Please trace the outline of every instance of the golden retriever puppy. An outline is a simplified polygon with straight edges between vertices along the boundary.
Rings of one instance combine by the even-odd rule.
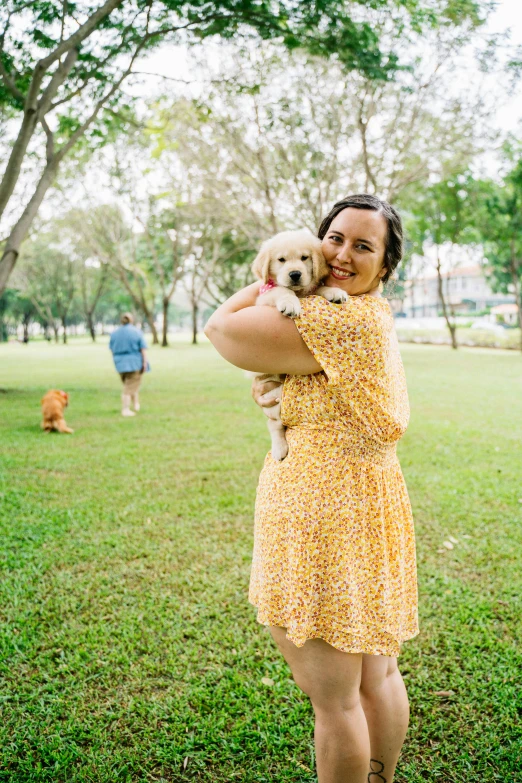
[[[348,301],[348,294],[336,287],[320,286],[321,282],[329,273],[321,248],[321,240],[313,235],[306,228],[301,230],[280,232],[262,244],[259,252],[252,265],[252,271],[263,283],[256,304],[274,306],[285,315],[294,318],[299,316],[301,311],[299,298],[313,294],[323,296],[330,302],[341,303]]]
[[[44,431],[49,432],[54,430],[63,433],[73,433],[74,431],[68,427],[64,419],[64,410],[67,406],[69,401],[69,396],[66,392],[59,390],[49,390],[41,400],[42,414],[43,418],[41,426]]]
[[[321,250],[321,240],[305,229],[280,232],[262,244],[259,253],[252,264],[252,271],[263,283],[255,305],[275,306],[284,315],[294,318],[301,314],[300,298],[313,294],[322,296],[333,303],[345,303],[349,296],[339,288],[320,285],[321,281],[328,275],[329,271]],[[288,452],[288,446],[285,436],[285,428],[280,419],[281,406],[279,402],[272,407],[262,409],[268,419],[268,425],[272,442],[271,452],[274,459],[280,461],[284,459]],[[264,379],[281,383],[285,380],[283,375],[267,376],[263,374]],[[269,394],[278,393],[278,389]]]

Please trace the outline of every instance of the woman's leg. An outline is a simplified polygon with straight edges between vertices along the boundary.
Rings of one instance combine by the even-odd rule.
[[[131,396],[131,388],[132,384],[131,377],[132,373],[121,373],[121,377],[123,382],[122,401],[122,415],[128,417],[135,416],[134,412],[130,410]]]
[[[360,700],[360,689],[362,662],[362,655],[345,653],[333,647],[321,639],[307,640],[303,647],[299,648],[286,639],[286,629],[274,626],[270,630],[275,642],[288,663],[295,681],[299,688],[310,697],[315,715],[315,743],[318,783],[367,783],[368,768],[370,759],[370,743],[366,719]]]
[[[132,382],[131,396],[134,409],[137,413],[140,409],[139,396],[139,389],[141,384],[142,376],[141,372],[137,372],[134,376]]]
[[[370,655],[363,655],[360,693],[362,706],[366,716],[371,746],[371,758],[368,783],[392,783],[395,769],[406,734],[409,720],[409,705],[405,687],[397,665],[397,659],[393,657]]]

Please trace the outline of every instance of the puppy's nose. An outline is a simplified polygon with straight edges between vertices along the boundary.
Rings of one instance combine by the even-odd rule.
[[[298,283],[301,278],[302,274],[300,271],[293,271],[288,274],[293,283]]]

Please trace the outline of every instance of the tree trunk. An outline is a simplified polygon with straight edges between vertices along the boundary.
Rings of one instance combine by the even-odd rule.
[[[198,305],[196,301],[192,301],[192,343],[193,345],[197,344],[197,337],[198,315]]]
[[[93,314],[92,312],[87,310],[86,313],[88,328],[91,338],[93,342],[96,342],[96,335],[95,328],[93,320]]]
[[[34,218],[48,189],[54,180],[59,164],[59,160],[56,155],[46,166],[39,181],[34,193],[18,221],[13,228],[5,243],[3,255],[0,260],[0,297],[4,291],[9,277],[16,263],[19,253],[20,246],[27,234]]]
[[[149,326],[151,330],[152,336],[152,344],[159,344],[158,334],[154,322],[153,315],[148,311],[144,312],[145,319]]]
[[[59,330],[57,325],[56,322],[53,321],[52,325],[54,334],[55,341],[58,345],[59,341]]]
[[[23,342],[28,344],[29,340],[29,329],[30,319],[24,319],[23,324]]]
[[[35,129],[38,120],[36,111],[33,106],[25,110],[25,112],[17,139],[13,145],[11,152],[0,186],[0,217],[1,217],[11,197],[18,180],[26,151]]]
[[[162,347],[168,347],[168,317],[169,303],[170,305],[169,299],[165,297],[163,300],[163,316],[162,339]]]
[[[446,302],[444,295],[440,258],[437,250],[437,269],[438,291],[439,297],[442,307],[443,313],[450,335],[452,348],[456,350],[458,347],[456,336],[456,324],[452,323],[450,319]]]
[[[66,318],[64,317],[62,318],[63,336],[63,343],[67,345],[67,327]]]

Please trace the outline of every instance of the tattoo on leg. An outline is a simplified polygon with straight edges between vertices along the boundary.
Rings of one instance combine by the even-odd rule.
[[[372,759],[370,761],[370,771],[368,775],[368,783],[386,783],[386,778],[381,774],[384,770],[384,764],[378,760]]]

